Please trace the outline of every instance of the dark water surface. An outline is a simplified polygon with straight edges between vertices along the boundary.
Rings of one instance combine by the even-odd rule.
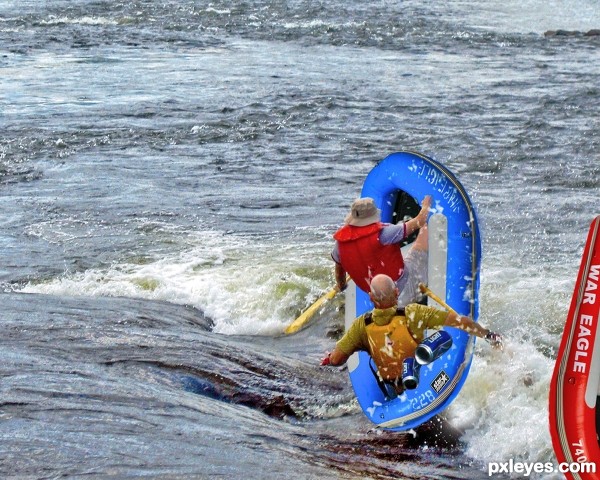
[[[593,1],[531,2],[316,2],[80,1],[5,1],[0,4],[0,223],[2,335],[0,354],[0,474],[6,478],[96,477],[205,478],[482,478],[490,461],[555,461],[547,428],[548,385],[589,222],[598,212],[599,162],[600,36],[544,36],[547,30],[587,31],[600,26],[600,15]],[[426,433],[401,435],[375,431],[357,407],[346,373],[318,368],[319,357],[332,346],[343,317],[343,299],[334,300],[308,329],[293,337],[281,337],[282,329],[332,285],[331,236],[370,169],[387,154],[403,149],[416,150],[440,160],[460,178],[478,209],[484,239],[481,291],[481,322],[507,334],[507,354],[498,358],[484,344],[478,345],[469,380],[446,416],[451,425],[464,432],[456,446]]]

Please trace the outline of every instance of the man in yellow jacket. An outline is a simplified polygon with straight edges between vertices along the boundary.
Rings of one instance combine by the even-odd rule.
[[[381,379],[393,383],[401,376],[403,359],[414,356],[418,344],[423,342],[426,329],[439,329],[444,326],[458,328],[489,342],[493,348],[502,349],[502,337],[475,322],[471,318],[424,305],[412,303],[401,309],[397,308],[398,289],[395,283],[389,276],[381,274],[374,277],[371,282],[369,295],[375,307],[372,311],[358,317],[341,339],[337,343],[335,349],[320,364],[337,366],[344,364],[352,353],[361,350],[368,352],[375,362]]]

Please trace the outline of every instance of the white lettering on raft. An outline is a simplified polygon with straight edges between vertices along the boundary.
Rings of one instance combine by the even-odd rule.
[[[586,373],[587,365],[587,359],[590,342],[587,337],[591,336],[591,329],[586,327],[592,327],[594,318],[590,315],[585,314],[581,314],[579,321],[579,329],[577,337],[573,367],[573,371],[577,373]],[[582,303],[593,305],[596,301],[596,291],[598,287],[598,282],[600,274],[600,265],[595,265],[590,267],[590,272],[586,281],[586,286]]]
[[[598,282],[600,271],[600,265],[591,266],[590,272],[587,280],[586,287],[584,295],[583,303],[588,304],[594,304],[596,300],[596,294],[591,292],[597,290],[598,286]]]

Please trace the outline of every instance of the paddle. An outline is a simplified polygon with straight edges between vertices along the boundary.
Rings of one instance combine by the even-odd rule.
[[[419,288],[421,292],[422,293],[428,296],[435,301],[441,306],[448,310],[448,311],[456,313],[454,309],[453,309],[445,302],[425,285],[423,283],[419,283]]]
[[[308,322],[321,306],[327,301],[332,299],[340,290],[336,286],[329,291],[315,302],[305,311],[293,322],[285,329],[285,334],[289,334],[297,332],[304,324]]]

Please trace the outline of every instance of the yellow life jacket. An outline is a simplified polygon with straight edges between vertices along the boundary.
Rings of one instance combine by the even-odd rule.
[[[413,356],[418,345],[416,341],[411,334],[406,325],[406,319],[403,309],[398,309],[397,315],[392,318],[388,324],[384,325],[376,325],[369,314],[365,319],[366,329],[369,345],[370,353],[378,369],[379,376],[384,380],[389,381],[393,381],[400,377],[402,373],[402,363],[404,359]]]

